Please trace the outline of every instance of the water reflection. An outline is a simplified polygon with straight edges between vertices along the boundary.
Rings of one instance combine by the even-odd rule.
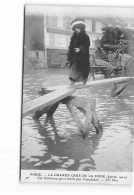
[[[102,134],[98,135],[94,134],[89,136],[87,139],[83,140],[80,134],[78,133],[71,136],[66,139],[66,138],[59,135],[56,126],[54,119],[51,117],[52,118],[47,117],[43,125],[39,120],[34,120],[34,128],[36,128],[39,134],[38,139],[41,139],[40,143],[46,146],[44,150],[43,148],[44,153],[45,154],[41,156],[37,155],[30,156],[34,159],[37,159],[37,162],[33,163],[32,164],[33,167],[39,169],[44,169],[44,170],[48,169],[75,170],[94,170],[95,168],[95,163],[92,157],[91,157],[94,152],[98,146],[99,145],[99,141],[101,138]],[[52,126],[49,129],[48,126]]]
[[[109,96],[111,87],[110,85],[102,87],[90,88],[90,90],[84,89],[77,92],[80,95],[87,95],[87,94],[96,99],[96,109],[98,117],[103,127],[103,134],[97,135],[96,136],[95,129],[84,141],[80,134],[77,127],[65,105],[60,105],[56,111],[53,118],[46,118],[46,114],[42,116],[39,121],[33,120],[31,116],[24,118],[22,122],[22,161],[21,165],[22,169],[42,169],[57,170],[55,169],[64,170],[107,171],[132,171],[133,167],[133,150],[132,142],[134,134],[133,130],[134,128],[134,87],[132,86],[127,87],[120,97],[113,98]],[[47,73],[44,71],[31,72],[25,75],[24,84],[24,94],[23,98],[25,103],[26,102],[38,96],[38,91],[42,86],[65,84],[69,83],[66,70],[56,71],[47,70]],[[84,117],[82,113],[78,112],[77,114],[84,123]]]

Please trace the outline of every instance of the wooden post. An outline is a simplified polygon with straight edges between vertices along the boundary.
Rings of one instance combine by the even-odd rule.
[[[95,70],[91,65],[90,72],[90,74],[88,78],[89,80],[92,76],[94,81],[95,81],[95,72],[94,74]]]
[[[78,107],[77,108],[79,111],[80,109],[80,113],[81,111],[85,116],[86,114],[86,112],[84,108]]]
[[[102,127],[98,119],[97,115],[95,111],[96,103],[95,99],[92,99],[85,97],[71,96],[68,100],[70,104],[74,106],[81,112],[86,116],[85,121],[85,128],[86,136],[92,129],[93,127],[93,125],[96,131],[96,133],[100,133],[100,131],[104,131],[102,129]],[[66,103],[65,101],[64,103]]]
[[[117,88],[117,84],[115,83],[113,83],[111,92],[111,96],[113,96]]]
[[[42,115],[46,113],[48,117],[52,116],[56,110],[59,104],[59,102],[53,105],[48,107],[41,110],[36,111],[34,115],[33,114],[33,119],[38,120]]]
[[[130,66],[130,60],[132,59],[128,58],[130,59],[126,59],[128,60],[122,65],[121,76],[125,76],[126,71],[128,71],[128,69]]]
[[[100,123],[95,110],[95,102],[91,104],[92,114],[92,123],[95,129],[97,134],[103,131],[102,125]],[[76,108],[81,111],[84,115],[86,115],[86,111],[82,108],[78,107]]]
[[[125,76],[125,65],[122,66],[121,76]]]
[[[65,98],[73,94],[75,90],[73,88],[69,88],[67,87],[65,88],[61,88],[45,95],[44,95],[32,100],[29,102],[23,105],[23,110],[22,108],[23,114],[22,112],[23,116],[24,117],[28,115],[36,112],[36,111],[44,109],[55,104]]]
[[[37,120],[45,113],[46,113],[48,117],[52,116],[55,111],[57,108],[59,104],[59,102],[57,102],[57,103],[48,107],[46,107],[42,109],[35,112],[33,116],[33,119]],[[44,88],[43,88],[39,91],[38,92],[40,96],[42,96],[51,92],[53,91],[51,90],[47,90]]]
[[[77,115],[73,108],[73,107],[69,101],[65,103],[67,104],[66,105],[71,114],[75,121],[78,127],[80,132],[81,132],[84,137],[86,137],[86,128],[85,127],[80,120]]]
[[[92,122],[95,128],[97,134],[100,134],[98,133],[103,132],[103,130],[102,126],[99,121],[96,113],[95,110],[92,112],[93,117],[92,115]]]
[[[59,104],[59,102],[57,103],[53,106],[46,112],[47,116],[47,117],[51,117],[53,115],[57,108]]]
[[[114,82],[113,87],[111,91],[111,96],[114,97],[120,95],[121,92],[128,86],[129,82],[130,81],[125,81],[120,83],[115,83]]]
[[[85,107],[86,111],[86,115],[85,124],[86,132],[89,134],[90,131],[92,131],[92,126],[93,128],[92,121],[92,112],[91,105],[92,104],[88,103],[86,109]]]
[[[44,109],[36,111],[33,116],[33,119],[38,120],[45,112],[46,114],[46,112],[48,108],[44,108]]]

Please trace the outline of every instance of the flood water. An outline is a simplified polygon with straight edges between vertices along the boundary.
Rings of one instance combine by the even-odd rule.
[[[60,104],[60,105],[54,114],[53,119],[47,119],[45,114],[37,121],[33,120],[32,116],[30,115],[26,117],[22,120],[21,169],[63,170],[84,171],[127,171],[129,172],[133,170],[133,157],[134,113],[134,88],[132,85],[127,87],[119,97],[114,98],[110,96],[112,85],[106,85],[87,89],[82,89],[76,92],[79,95],[88,95],[91,97],[96,99],[96,110],[99,120],[103,127],[103,133],[99,134],[96,134],[94,128],[87,138],[83,139],[74,121],[65,105]],[[64,85],[69,83],[67,69],[51,69],[47,70],[41,69],[43,70],[32,70],[29,72],[25,73],[23,83],[23,99],[24,103],[39,96],[38,91],[43,87],[58,85]],[[78,115],[84,123],[84,115],[78,111]]]

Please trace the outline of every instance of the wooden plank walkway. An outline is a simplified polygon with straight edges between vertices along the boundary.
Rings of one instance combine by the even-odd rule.
[[[91,81],[89,81],[85,84],[87,85],[80,84],[72,85],[74,86],[68,85],[63,85],[57,86],[47,87],[46,90],[48,90],[53,91],[58,89],[62,89],[66,87],[70,88],[74,88],[75,90],[83,88],[93,87],[97,86],[102,85],[112,84],[116,82],[117,83],[124,82],[122,81],[127,81],[131,79],[134,79],[134,77],[117,77],[115,78],[106,79]]]
[[[23,117],[24,117],[37,111],[43,108],[50,106],[63,99],[69,96],[74,93],[75,90],[72,88],[66,88],[66,87],[61,89],[55,90],[55,91],[48,94],[44,95],[32,100],[29,102],[24,104],[23,107]]]
[[[106,79],[91,81],[86,83],[88,84],[84,85],[79,85],[78,88],[76,84],[76,89],[78,89],[92,87],[103,85],[111,84],[116,83],[120,83],[124,81],[129,81],[130,79],[134,79],[134,77],[118,77],[114,78]]]
[[[134,79],[134,77],[117,77],[119,78],[106,79],[93,81],[89,81],[86,85],[80,84],[82,85],[72,85],[74,86],[69,85],[65,85],[52,87],[48,87],[47,90],[49,90],[52,92],[47,94],[30,101],[31,102],[26,103],[23,105],[23,109],[22,113],[23,117],[24,117],[35,112],[39,110],[47,107],[52,105],[65,98],[71,95],[75,92],[75,90],[83,88],[93,87],[106,84],[119,83],[125,81],[129,81],[130,79]]]

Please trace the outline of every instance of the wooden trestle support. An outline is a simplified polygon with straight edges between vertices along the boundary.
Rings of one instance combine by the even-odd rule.
[[[69,96],[63,99],[57,103],[53,105],[48,107],[41,110],[36,111],[33,117],[35,118],[33,119],[38,119],[44,114],[48,115],[46,116],[48,117],[52,117],[58,106],[61,103],[66,105],[70,113],[77,125],[79,130],[81,133],[83,138],[85,138],[89,133],[89,132],[93,130],[93,128],[95,129],[97,134],[101,131],[103,131],[102,126],[99,121],[95,110],[96,104],[96,100],[94,99],[90,99],[89,97],[85,97],[75,96],[71,95],[73,96]],[[76,107],[78,111],[79,111],[85,115],[85,124],[83,124],[77,114]],[[38,92],[42,95],[43,95],[43,91],[45,95],[46,93],[44,89],[40,92]]]
[[[34,112],[33,118],[37,120],[44,114],[46,114],[48,118],[49,117],[53,117],[53,115],[59,105],[60,104],[64,104],[66,105],[78,128],[81,133],[83,138],[85,138],[94,128],[97,134],[98,134],[103,131],[102,125],[100,123],[95,110],[96,108],[96,100],[91,98],[88,96],[81,96],[73,95],[76,89],[78,89],[103,84],[109,83],[113,83],[113,87],[111,93],[113,97],[120,95],[121,92],[127,87],[130,82],[130,81],[134,81],[134,78],[127,78],[123,77],[121,78],[117,78],[106,80],[102,80],[101,82],[97,81],[89,83],[87,86],[75,86],[75,88],[71,87],[72,88],[66,87],[65,87],[57,89],[52,89],[51,87],[51,91],[49,88],[45,89],[43,88],[39,93],[41,97],[38,98],[28,103],[24,106],[23,115],[24,117]],[[78,112],[76,111],[79,111],[85,115],[85,122],[83,125],[83,123],[78,116]]]

